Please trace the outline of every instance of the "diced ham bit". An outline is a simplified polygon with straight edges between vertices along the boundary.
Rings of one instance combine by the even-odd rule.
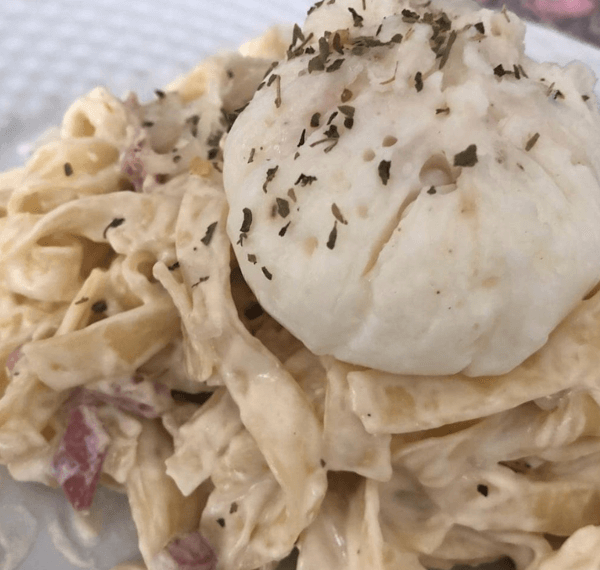
[[[159,418],[172,403],[170,393],[164,385],[144,379],[142,376],[135,376],[129,379],[100,384],[97,389],[77,388],[73,390],[67,403],[68,407],[81,405],[92,406],[110,405],[122,411],[141,417],[152,419]]]
[[[88,510],[91,506],[110,440],[99,419],[94,408],[87,406],[81,405],[70,411],[66,429],[52,462],[53,475],[62,487],[68,499],[74,508],[79,511]]]
[[[158,570],[215,570],[217,566],[217,558],[212,548],[200,533],[196,532],[182,536],[171,541],[157,556],[154,561],[155,563],[154,567]]]
[[[13,371],[19,359],[21,358],[22,354],[21,345],[18,348],[12,351],[9,355],[6,363],[6,367],[10,373]]]
[[[112,396],[99,392],[95,394],[100,402],[111,405],[120,410],[138,416],[150,419],[154,419],[160,417],[160,413],[150,405],[146,403],[138,401],[128,397]]]
[[[144,144],[143,140],[138,140],[126,150],[121,162],[121,172],[126,175],[133,185],[136,192],[141,192],[143,187],[144,182],[147,173],[145,169],[141,154]]]

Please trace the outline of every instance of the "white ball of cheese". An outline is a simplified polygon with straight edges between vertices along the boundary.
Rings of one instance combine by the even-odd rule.
[[[523,53],[524,26],[515,15],[474,9],[469,3],[439,0],[418,8],[414,2],[385,0],[374,2],[340,0],[322,3],[310,14],[302,33],[297,27],[288,58],[275,67],[235,123],[226,141],[224,179],[230,210],[227,227],[244,276],[266,310],[317,354],[328,354],[348,362],[395,373],[497,375],[512,369],[545,344],[549,334],[600,279],[600,123],[592,92],[593,76],[579,65],[566,68],[530,61]]]

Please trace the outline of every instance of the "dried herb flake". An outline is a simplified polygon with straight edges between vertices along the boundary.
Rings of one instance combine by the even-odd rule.
[[[325,64],[322,60],[321,56],[319,55],[313,58],[309,61],[308,68],[308,72],[311,73],[317,71],[323,71],[325,68]]]
[[[191,285],[191,288],[194,288],[203,283],[209,280],[210,276],[206,276],[199,278],[199,280],[195,283]]]
[[[334,72],[340,69],[343,64],[345,60],[342,58],[334,61],[326,70],[326,72]]]
[[[336,125],[331,125],[324,133],[327,138],[331,139],[338,139],[340,135]]]
[[[382,160],[378,166],[378,173],[383,185],[387,185],[390,178],[391,161]]]
[[[324,0],[321,0],[317,2],[308,10],[307,15],[310,15],[324,4]]]
[[[344,217],[336,203],[332,203],[332,212],[335,218],[341,223],[345,225],[349,224],[348,223],[346,219]]]
[[[417,92],[421,92],[423,88],[423,79],[422,74],[421,72],[417,72],[415,76],[415,87],[417,91]]]
[[[468,146],[465,150],[455,155],[453,163],[455,167],[472,167],[478,162],[477,151],[477,146],[474,144]]]
[[[297,41],[300,40],[300,42],[304,41],[305,37],[300,26],[297,24],[295,24],[293,29],[292,42],[292,47],[295,46]]]
[[[290,212],[289,203],[288,201],[282,198],[276,198],[277,213],[282,217],[285,218],[289,215]]]
[[[243,221],[240,230],[240,232],[247,233],[250,231],[253,219],[252,211],[248,208],[243,208]]]
[[[350,7],[348,10],[351,14],[353,19],[353,23],[354,27],[362,27],[363,25],[364,18],[357,13],[356,10]]]
[[[403,9],[401,13],[402,13],[402,18],[404,22],[409,23],[416,23],[420,18],[419,14],[415,12],[408,9]]]
[[[536,132],[527,142],[525,148],[525,149],[528,153],[535,145],[540,137],[540,133]]]
[[[334,224],[334,226],[329,235],[327,243],[327,248],[331,249],[332,251],[335,247],[337,239],[337,220]]]
[[[103,238],[106,238],[108,230],[111,229],[116,228],[120,226],[125,222],[125,218],[115,218],[107,225],[103,232]]]
[[[204,236],[201,240],[201,241],[205,246],[209,246],[213,238],[216,229],[218,224],[218,222],[217,221],[212,223],[207,227],[206,232]]]
[[[284,237],[291,223],[291,221],[281,228],[278,234],[280,237]]]
[[[266,179],[263,185],[263,190],[266,194],[267,190],[267,187],[270,182],[272,182],[275,177],[279,167],[278,165],[274,167],[267,170],[266,175]]]
[[[440,60],[439,69],[443,69],[449,58],[452,47],[457,37],[457,33],[454,29],[450,34],[445,48],[443,52]]]
[[[310,185],[317,180],[317,177],[303,174],[300,174],[300,175],[297,180],[296,179],[295,185],[299,185],[303,187]]]

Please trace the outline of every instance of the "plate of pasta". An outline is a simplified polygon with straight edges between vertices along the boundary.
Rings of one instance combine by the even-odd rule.
[[[493,12],[470,2],[341,0],[291,6],[283,2],[143,3],[120,6],[111,0],[80,10],[65,0],[41,7],[44,18],[71,19],[48,45],[63,46],[103,10],[110,13],[98,33],[48,75],[78,78],[69,92],[50,80],[28,99],[19,80],[0,103],[3,147],[0,206],[0,569],[83,568],[102,570],[359,570],[486,568],[529,570],[596,569],[600,564],[600,258],[600,223],[600,125],[593,72],[600,73],[600,50],[539,26],[523,24],[512,12]],[[25,0],[6,7],[6,22],[29,17],[11,49],[24,50],[22,33],[38,34],[39,25]],[[419,240],[439,229],[446,253],[463,256],[439,263],[419,254]],[[37,81],[44,57],[32,51],[16,74]],[[475,286],[461,274],[464,260],[485,274]],[[400,266],[410,287],[404,292],[395,273],[381,286],[389,266]],[[157,51],[158,25],[177,20]],[[108,53],[97,70],[95,46],[107,46]],[[412,244],[408,262],[398,256],[407,239]],[[406,321],[415,335],[393,328]],[[422,302],[425,285],[435,301]],[[410,307],[398,318],[393,306]],[[134,37],[120,41],[124,28]]]

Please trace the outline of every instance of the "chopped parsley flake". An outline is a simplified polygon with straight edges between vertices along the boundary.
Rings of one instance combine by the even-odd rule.
[[[334,61],[326,70],[326,72],[334,72],[340,69],[343,64],[345,60],[342,58]]]
[[[281,228],[278,234],[280,237],[284,237],[291,223],[291,221]]]
[[[351,13],[354,27],[362,27],[364,18],[358,14],[356,10],[355,9],[350,7],[348,10]]]
[[[327,248],[331,249],[332,251],[335,247],[337,239],[337,220],[334,224],[334,226],[329,235],[327,243]]]
[[[242,225],[240,229],[240,232],[246,233],[250,231],[252,223],[253,216],[252,215],[252,211],[248,208],[243,208],[243,220]]]
[[[289,203],[288,201],[282,198],[276,198],[277,213],[282,217],[285,218],[289,215],[290,212]]]
[[[387,185],[390,178],[391,161],[382,160],[378,166],[378,173],[383,185]]]
[[[208,226],[206,230],[205,236],[201,239],[201,241],[205,246],[209,246],[213,238],[218,222],[214,222]]]
[[[478,162],[477,151],[477,146],[474,144],[468,146],[465,150],[459,153],[454,156],[454,167],[472,167]]]
[[[415,87],[417,91],[417,92],[421,92],[424,86],[423,81],[422,73],[421,72],[417,72],[415,76]]]
[[[317,180],[317,177],[313,176],[308,176],[304,174],[300,174],[300,175],[297,180],[296,179],[295,185],[299,185],[303,187],[310,185]]]
[[[120,226],[125,222],[125,218],[114,218],[108,225],[104,230],[103,233],[103,237],[106,238],[108,230],[111,229],[116,228]]]
[[[341,211],[335,202],[332,205],[332,212],[335,218],[341,223],[345,225],[349,224],[348,223],[346,219],[344,217]]]
[[[275,167],[268,169],[266,175],[266,179],[263,185],[263,190],[266,194],[268,184],[273,181],[278,170],[279,166],[275,166]]]
[[[536,132],[528,141],[526,144],[525,149],[528,152],[534,147],[540,137],[540,134]]]

